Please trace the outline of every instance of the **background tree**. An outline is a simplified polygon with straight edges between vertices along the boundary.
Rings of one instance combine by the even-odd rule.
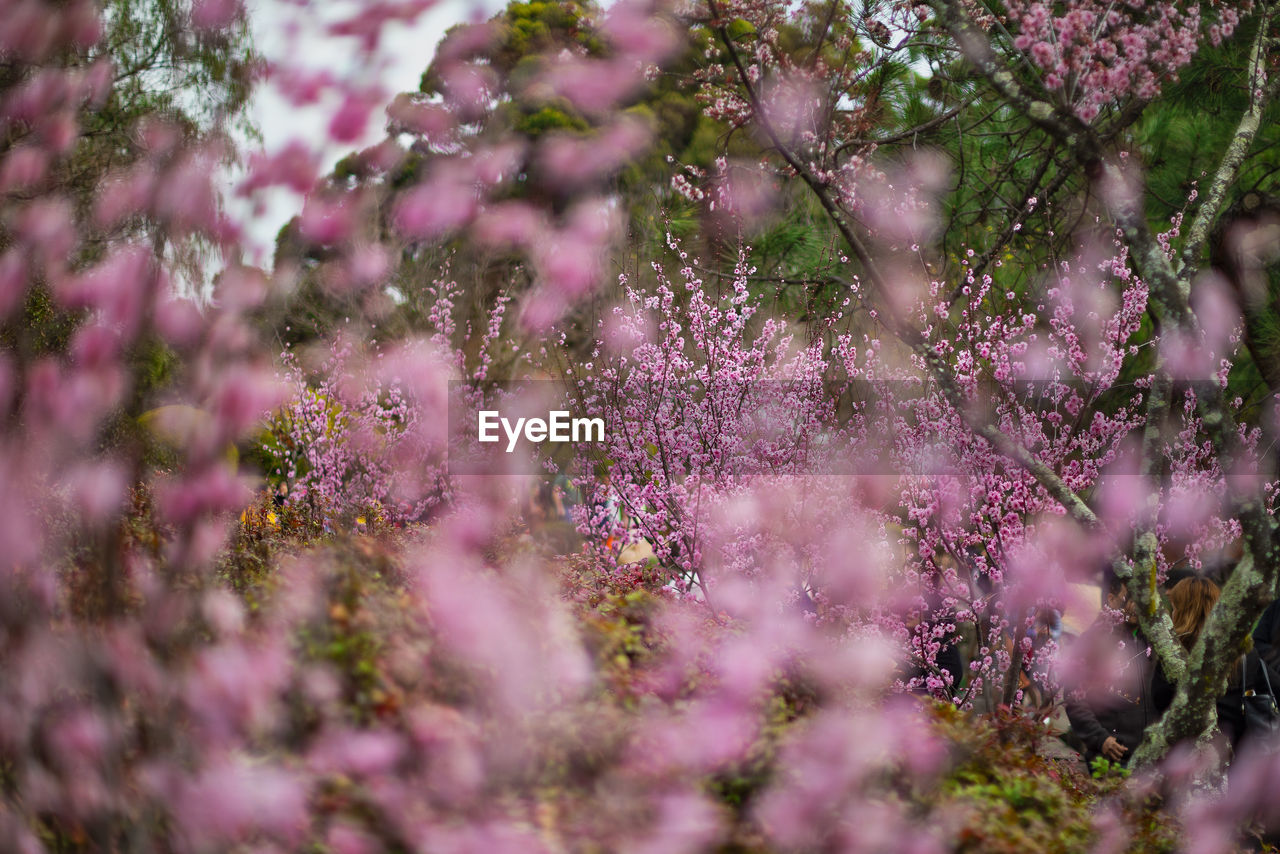
[[[241,267],[237,232],[218,205],[216,151],[164,124],[140,127],[137,172],[103,184],[81,208],[57,186],[1,196],[0,318],[7,324],[38,289],[74,320],[65,345],[26,352],[6,338],[0,360],[0,846],[6,850],[780,851],[1034,849],[1231,850],[1250,821],[1276,823],[1273,753],[1236,757],[1229,799],[1194,787],[1203,767],[1183,751],[1159,763],[1161,801],[1149,776],[1091,778],[1046,756],[1041,718],[1025,719],[1030,682],[1053,686],[1046,664],[1109,677],[1108,654],[1055,657],[1033,619],[1102,561],[1124,573],[1178,695],[1146,752],[1211,725],[1212,698],[1272,580],[1269,422],[1240,430],[1219,382],[1176,387],[1178,378],[1215,379],[1230,366],[1235,295],[1267,261],[1250,240],[1223,241],[1239,284],[1195,278],[1270,91],[1257,85],[1188,221],[1153,227],[1120,159],[1109,136],[1136,96],[1159,111],[1158,91],[1201,39],[1225,36],[1229,11],[1160,3],[1097,17],[1095,6],[813,6],[795,11],[769,3],[692,10],[714,42],[681,56],[673,12],[621,0],[525,67],[532,76],[513,91],[490,71],[503,31],[469,27],[452,35],[432,74],[440,88],[391,110],[408,132],[365,151],[312,187],[310,144],[248,158],[243,194],[281,185],[310,190],[292,231],[300,251],[271,273]],[[524,461],[495,467],[504,476],[462,477],[418,464],[446,435],[452,388],[473,378],[449,310],[486,271],[437,269],[422,293],[428,324],[383,337],[390,286],[451,241],[525,259],[531,280],[517,314],[539,345],[522,348],[501,320],[471,331],[525,359],[569,362],[572,340],[600,341],[575,368],[625,420],[599,460],[598,498],[580,518],[599,546],[591,554],[551,555],[533,536]],[[954,192],[938,156],[905,156],[907,140],[957,120],[915,64],[931,52],[969,62],[953,72],[1016,139],[1055,136],[1069,178],[1053,208],[1025,205],[1046,240],[1010,242],[979,273],[979,251],[941,252],[948,193],[978,200],[970,180]],[[675,164],[661,185],[681,194],[682,229],[599,325],[576,326],[579,308],[604,294],[625,219],[619,186],[648,148],[592,149],[628,123],[670,58],[692,65],[708,127],[729,128],[708,164]],[[0,180],[18,180],[68,158],[102,92],[62,58],[99,48],[105,21],[91,7],[23,0],[0,19],[4,66],[24,82],[0,103],[7,129],[39,136],[0,152]],[[332,461],[317,490],[348,503],[314,526],[225,453],[287,411],[307,416],[314,458]],[[1186,658],[1168,654],[1168,620],[1150,592],[1166,549],[1188,555],[1239,541],[1243,554],[1207,627]],[[340,336],[317,323],[313,351],[345,358],[315,387],[287,383],[269,319],[295,283],[293,264],[354,309]],[[137,403],[131,355],[153,338],[172,352],[174,367],[144,399],[164,400],[174,448],[162,466],[104,433]],[[281,67],[287,99],[337,98],[325,143],[351,140],[373,103],[367,80]],[[735,230],[769,227],[775,187],[808,207],[789,227],[826,218],[819,250],[785,240],[755,274]],[[422,12],[422,2],[341,8],[327,27],[370,56],[385,28]],[[988,715],[912,695],[949,687],[937,660],[964,618],[977,644],[959,705],[990,697]],[[173,298],[181,261],[165,245],[208,244],[223,264],[207,305]],[[802,270],[816,255],[825,290],[807,295],[802,323],[768,313],[776,271]],[[649,526],[658,560],[621,566],[606,543],[621,499]],[[446,489],[428,517],[363,515],[361,488],[413,505]],[[504,124],[550,105],[589,126],[534,135]],[[196,30],[239,26],[237,5],[209,2],[190,11]],[[503,15],[535,35],[573,18],[533,5]],[[1265,25],[1229,34],[1249,42],[1255,84],[1272,41]],[[333,401],[367,408],[335,430]],[[1064,208],[1086,220],[1072,235],[1056,224]],[[986,229],[959,208],[956,229]],[[843,461],[850,477],[818,477]]]
[[[1173,401],[1170,381],[1191,353],[1229,358],[1230,311],[1219,302],[1222,287],[1199,277],[1209,233],[1239,175],[1270,102],[1270,8],[1260,5],[1247,38],[1247,58],[1236,80],[1245,97],[1230,121],[1236,122],[1180,246],[1178,225],[1157,239],[1147,220],[1147,194],[1123,135],[1160,91],[1160,83],[1189,63],[1201,38],[1200,6],[1171,4],[1116,13],[1084,4],[1056,14],[1045,7],[1010,3],[996,10],[941,1],[928,8],[885,7],[901,31],[893,45],[872,37],[859,70],[888,63],[909,44],[940,44],[966,65],[980,95],[990,102],[998,124],[975,133],[1028,141],[1049,151],[1007,211],[1032,208],[1072,182],[1091,191],[1080,211],[1108,234],[1115,233],[1123,252],[1113,269],[1121,279],[1129,265],[1149,290],[1147,309],[1159,336],[1138,469],[1153,490],[1132,516],[1132,552],[1122,545],[1115,566],[1140,608],[1143,627],[1168,673],[1180,683],[1178,699],[1160,726],[1152,729],[1138,758],[1148,762],[1174,741],[1202,733],[1212,722],[1212,697],[1222,690],[1234,653],[1275,591],[1277,568],[1267,490],[1223,496],[1225,518],[1239,520],[1245,551],[1209,630],[1187,661],[1172,639],[1167,616],[1152,593],[1160,566],[1160,503],[1170,476],[1160,431]],[[912,201],[878,205],[862,196],[868,165],[835,161],[833,153],[857,145],[868,155],[873,149],[849,124],[879,114],[873,101],[853,102],[852,116],[841,110],[848,102],[827,90],[826,77],[797,66],[778,47],[778,30],[769,10],[710,5],[708,22],[720,36],[722,64],[711,67],[734,95],[723,99],[771,145],[780,169],[803,182],[820,202],[858,263],[850,287],[865,289],[874,319],[903,343],[978,437],[1022,466],[1068,515],[1093,532],[1118,523],[1099,516],[1089,502],[1099,496],[1072,486],[1067,470],[1047,462],[1033,444],[970,409],[963,386],[968,349],[945,347],[915,320],[935,313],[936,284],[920,299],[901,295],[903,268],[892,253],[910,240],[923,241],[886,218]],[[1251,457],[1254,437],[1237,427],[1226,389],[1210,381],[1188,396],[1196,412],[1187,428],[1210,442],[1219,461],[1207,474],[1211,477],[1247,464],[1270,481],[1272,462]],[[1004,252],[1023,227],[1016,214],[979,260],[981,278],[966,271],[961,280],[988,296],[981,309],[997,315],[1021,300],[1036,299],[1032,279],[1021,288],[985,271],[994,253]],[[1206,30],[1215,46],[1240,21],[1234,9],[1224,8]],[[738,14],[748,18],[761,43],[744,50],[732,29]],[[799,117],[780,108],[797,89],[812,97]],[[1080,228],[1044,231],[1081,245]],[[956,210],[961,231],[970,222],[962,195]],[[1043,264],[1019,265],[1022,271],[1059,266],[1052,253]],[[990,185],[977,193],[1001,203],[999,187]],[[971,247],[960,262],[963,271],[972,265]],[[964,178],[964,193],[972,192],[976,182]],[[845,20],[849,13],[837,9],[830,17]],[[936,313],[955,310],[942,300]],[[1053,239],[1037,245],[1053,253]],[[1067,159],[1055,166],[1054,151]]]

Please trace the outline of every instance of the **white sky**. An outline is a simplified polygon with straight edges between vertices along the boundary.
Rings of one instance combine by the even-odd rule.
[[[377,57],[371,62],[362,57],[354,38],[330,36],[325,30],[331,22],[347,17],[367,3],[362,0],[250,0],[247,7],[256,47],[267,61],[287,63],[290,67],[329,71],[333,75],[365,85],[378,85],[389,99],[398,92],[417,90],[420,76],[429,63],[439,39],[451,25],[465,20],[489,18],[506,4],[500,0],[443,0],[419,17],[414,25],[386,24]],[[303,109],[292,106],[270,84],[260,87],[251,104],[250,117],[262,133],[264,150],[271,154],[295,139],[313,148],[325,141],[328,121],[338,101],[334,98]],[[277,231],[300,209],[302,198],[289,190],[277,189],[259,195],[266,204],[258,213],[233,204],[233,214],[247,221],[247,262],[269,266]],[[379,111],[371,116],[364,139],[350,146],[323,145],[322,175],[347,153],[382,139],[384,115]]]

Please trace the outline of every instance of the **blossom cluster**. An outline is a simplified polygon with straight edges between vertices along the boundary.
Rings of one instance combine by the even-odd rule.
[[[1041,83],[1052,92],[1059,93],[1083,121],[1092,122],[1105,107],[1131,97],[1149,101],[1159,93],[1161,85],[1190,62],[1206,34],[1214,47],[1233,34],[1243,12],[1247,14],[1253,4],[1212,4],[1210,20],[1202,20],[1200,2],[1122,3],[1076,2],[1061,10],[1046,2],[1014,0],[1004,4],[1006,21],[1014,35],[1013,46],[1025,54],[1042,74]]]
[[[291,399],[274,420],[264,447],[276,466],[272,474],[280,480],[288,505],[301,509],[321,526],[350,525],[367,516],[379,516],[394,524],[418,520],[448,497],[448,481],[444,474],[444,447],[431,448],[430,442],[420,442],[414,461],[405,449],[421,436],[421,409],[408,400],[401,386],[393,382],[384,387],[373,378],[373,385],[355,380],[368,375],[354,363],[351,341],[336,338],[320,371],[319,385],[309,386],[295,353],[284,353],[285,381],[292,390]],[[398,472],[412,473],[417,488],[429,477],[436,482],[434,490],[407,489]]]

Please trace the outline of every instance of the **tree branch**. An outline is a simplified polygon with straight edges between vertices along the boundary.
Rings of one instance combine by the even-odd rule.
[[[1188,232],[1180,258],[1180,271],[1197,269],[1207,239],[1224,203],[1228,189],[1236,182],[1245,158],[1250,150],[1260,126],[1262,115],[1280,86],[1280,75],[1276,75],[1266,82],[1265,59],[1270,10],[1264,6],[1250,53],[1249,103],[1226,150]]]
[[[1073,114],[1064,112],[1051,103],[1036,97],[1024,88],[996,54],[985,34],[977,28],[958,3],[948,0],[930,0],[930,5],[967,57],[995,89],[1012,107],[1039,127],[1062,141],[1083,160],[1096,161],[1099,157],[1100,146],[1092,129]]]

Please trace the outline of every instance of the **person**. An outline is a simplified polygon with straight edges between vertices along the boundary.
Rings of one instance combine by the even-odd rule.
[[[1206,577],[1194,576],[1179,581],[1169,592],[1168,596],[1175,633],[1186,649],[1190,650],[1198,639],[1214,606],[1220,597],[1220,587]],[[1226,693],[1219,698],[1216,704],[1219,728],[1234,754],[1245,734],[1242,670],[1249,687],[1265,690],[1260,656],[1256,650],[1250,650],[1238,660],[1229,674]],[[1152,694],[1158,712],[1163,713],[1172,702],[1176,688],[1165,676],[1161,670],[1153,677]]]
[[[1273,688],[1280,690],[1280,684],[1276,680],[1280,673],[1280,599],[1276,599],[1266,608],[1252,634],[1253,642],[1261,660],[1268,666]]]
[[[1083,747],[1086,761],[1090,765],[1099,757],[1125,766],[1141,741],[1145,728],[1156,719],[1150,693],[1153,669],[1150,647],[1137,628],[1136,609],[1129,600],[1122,581],[1107,569],[1104,574],[1106,608],[1124,615],[1119,623],[1105,612],[1076,641],[1074,645],[1101,649],[1119,645],[1121,666],[1119,677],[1113,684],[1083,686],[1066,692],[1064,704],[1073,735]]]
[[[1252,635],[1254,647],[1263,666],[1267,668],[1271,686],[1273,691],[1280,691],[1280,599],[1276,599],[1268,606],[1259,619]],[[1266,845],[1280,848],[1280,825],[1274,822],[1261,833],[1261,841]],[[1255,690],[1265,689],[1265,684],[1260,684]],[[1277,749],[1273,743],[1271,750]],[[1254,688],[1254,682],[1249,685]]]
[[[563,473],[558,473],[553,480],[553,502],[557,517],[565,521],[573,521],[572,508],[579,503],[579,491],[570,478]]]
[[[1176,585],[1185,579],[1199,577],[1196,571],[1180,562],[1169,569],[1162,587],[1163,592],[1167,595]]]

